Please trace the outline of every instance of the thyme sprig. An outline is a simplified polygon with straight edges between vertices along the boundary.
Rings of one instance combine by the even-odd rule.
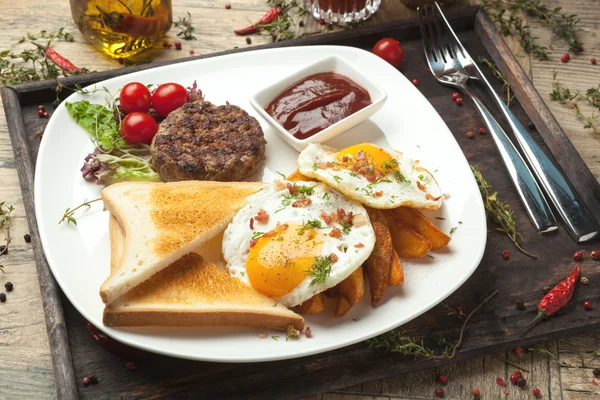
[[[86,200],[81,204],[71,209],[72,208],[67,208],[65,212],[62,217],[58,223],[60,224],[65,221],[69,224],[70,223],[77,225],[77,221],[74,215],[76,211],[83,207],[87,207],[90,208],[92,203],[102,200],[102,198],[95,198],[97,199],[89,200],[91,201]]]
[[[594,88],[590,88],[585,91],[585,94],[581,94],[580,90],[572,90],[564,86],[557,81],[557,72],[555,71],[553,75],[552,87],[553,89],[550,95],[550,99],[564,105],[569,107],[575,115],[585,121],[584,129],[591,129],[595,134],[600,135],[600,85]],[[587,102],[592,108],[591,115],[584,114],[576,103],[573,103],[574,100],[583,101]]]
[[[483,65],[487,66],[492,72],[494,76],[497,80],[501,82],[504,90],[504,94],[503,98],[507,106],[510,106],[512,101],[515,97],[511,90],[510,84],[502,73],[498,69],[496,65],[491,61],[485,57],[479,56],[478,58],[478,62]]]
[[[387,352],[391,352],[409,356],[419,357],[429,359],[453,359],[461,347],[464,336],[464,332],[469,321],[474,314],[484,305],[497,295],[499,291],[497,290],[481,301],[482,302],[468,314],[464,321],[460,331],[459,338],[453,346],[446,346],[440,355],[434,350],[429,348],[425,345],[423,340],[418,341],[417,339],[406,335],[404,331],[399,331],[393,330],[371,339],[367,340],[367,344],[371,347],[383,350]],[[441,343],[447,343],[445,339]]]
[[[14,206],[5,204],[7,202],[0,202],[0,229],[6,231],[6,235],[4,241],[4,246],[0,252],[0,256],[4,255],[8,253],[8,249],[11,242],[11,233],[12,217],[11,215],[14,210]],[[0,264],[0,271],[5,273],[3,264]]]
[[[577,37],[577,26],[579,19],[576,15],[563,13],[561,7],[550,8],[538,0],[482,0],[482,4],[503,35],[508,36],[518,35],[520,39],[520,44],[527,53],[543,60],[549,58],[545,47],[537,43],[537,37],[533,36],[528,22],[523,19],[522,14],[530,17],[536,22],[551,30],[557,38],[568,41],[570,51],[577,52],[581,51],[581,43]]]
[[[173,23],[174,28],[178,28],[180,30],[177,34],[177,36],[181,36],[183,40],[196,40],[196,38],[193,34],[195,30],[191,23],[192,19],[191,15],[188,11],[186,16],[182,17],[178,17],[178,20]]]
[[[505,233],[519,250],[524,254],[532,258],[538,258],[537,256],[530,253],[523,249],[519,243],[523,238],[521,234],[516,230],[516,224],[513,218],[514,211],[509,205],[502,202],[497,198],[497,192],[493,191],[492,185],[487,182],[482,175],[477,166],[472,165],[471,168],[479,188],[483,201],[485,210],[488,217],[498,226],[496,230]]]

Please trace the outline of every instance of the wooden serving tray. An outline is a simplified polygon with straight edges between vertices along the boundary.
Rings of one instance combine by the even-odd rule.
[[[183,397],[225,399],[290,399],[520,346],[595,330],[600,327],[600,313],[583,311],[582,301],[600,299],[600,285],[594,284],[600,277],[600,263],[585,261],[581,271],[593,284],[578,287],[573,299],[561,312],[522,335],[515,333],[535,316],[537,303],[543,294],[541,288],[554,285],[568,274],[573,264],[572,255],[575,250],[590,250],[594,244],[576,245],[562,227],[553,235],[543,236],[536,233],[521,204],[490,136],[478,136],[473,141],[465,136],[466,131],[475,131],[484,124],[469,101],[459,108],[450,100],[452,90],[437,83],[427,70],[416,20],[397,22],[226,52],[195,57],[202,58],[263,48],[308,45],[346,45],[370,49],[379,38],[393,37],[401,41],[407,57],[400,70],[410,79],[419,79],[419,88],[440,114],[453,133],[470,163],[478,165],[483,175],[499,193],[499,197],[514,208],[518,230],[525,236],[524,247],[541,257],[534,261],[519,253],[505,235],[494,231],[491,223],[483,262],[469,280],[445,302],[453,307],[463,305],[469,311],[479,304],[483,296],[499,289],[499,294],[472,318],[466,330],[463,345],[453,360],[419,360],[373,349],[362,343],[334,351],[294,360],[247,364],[226,364],[186,361],[126,348],[118,356],[99,346],[89,333],[84,319],[62,295],[48,268],[39,239],[34,210],[33,195],[34,170],[40,136],[47,121],[37,117],[37,106],[42,103],[50,110],[55,96],[55,82],[47,81],[2,88],[2,94],[34,247],[59,399]],[[542,100],[483,10],[473,7],[448,12],[448,18],[472,57],[485,56],[494,61],[510,82],[519,102],[511,107],[525,127],[532,121],[535,126],[531,133],[549,155],[559,164],[595,217],[600,219],[600,186]],[[439,306],[402,327],[411,336],[434,339],[444,337],[451,342],[456,340],[463,322]],[[116,76],[156,66],[185,61],[177,60],[67,78],[62,81],[65,85],[79,84],[85,86]],[[101,383],[84,388],[82,378],[95,374]],[[136,361],[137,371],[128,371],[123,365],[130,360]],[[526,311],[515,310],[516,299],[525,300]],[[500,253],[507,248],[511,253],[510,260],[504,260]],[[496,107],[490,106],[499,121],[503,122]]]

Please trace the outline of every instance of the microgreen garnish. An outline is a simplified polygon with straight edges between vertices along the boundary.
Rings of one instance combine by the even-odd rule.
[[[321,229],[323,228],[322,223],[318,220],[316,219],[312,219],[314,220],[310,220],[302,225],[301,227],[297,228],[297,232],[299,236],[300,235],[306,230],[313,229]]]
[[[309,287],[316,285],[320,285],[324,284],[326,280],[331,273],[333,263],[331,254],[322,258],[321,256],[316,257],[309,271],[307,271],[312,279],[309,285]]]
[[[516,224],[513,218],[514,210],[507,204],[502,203],[497,197],[497,192],[492,192],[493,188],[483,177],[477,166],[472,165],[471,168],[478,185],[484,204],[487,216],[498,226],[496,230],[505,233],[520,251],[524,254],[532,258],[538,257],[526,251],[520,246],[519,241],[523,239],[522,235],[516,231]]]
[[[81,204],[72,209],[71,208],[67,208],[65,212],[59,222],[58,221],[59,224],[65,221],[67,221],[67,223],[71,223],[75,225],[77,225],[77,221],[74,215],[77,210],[83,207],[87,207],[90,208],[92,203],[102,200],[102,198],[98,198],[88,201],[86,200]]]

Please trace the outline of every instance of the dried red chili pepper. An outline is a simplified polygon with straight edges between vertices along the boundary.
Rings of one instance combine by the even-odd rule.
[[[279,7],[274,7],[269,10],[259,21],[254,24],[242,29],[234,30],[234,33],[238,35],[244,35],[251,34],[257,32],[260,25],[270,24],[274,21],[280,16],[281,10]]]
[[[570,275],[547,293],[543,298],[538,305],[538,314],[535,319],[528,324],[527,327],[528,328],[557,311],[567,304],[573,295],[580,270],[578,265],[575,265]]]
[[[70,72],[74,70],[81,71],[81,68],[74,65],[74,64],[51,48],[42,46],[36,43],[34,43],[39,49],[43,51],[47,58],[51,60],[55,64],[65,71]]]

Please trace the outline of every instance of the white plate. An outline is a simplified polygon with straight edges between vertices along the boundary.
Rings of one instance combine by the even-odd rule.
[[[350,47],[312,46],[254,51],[194,61],[142,71],[108,80],[99,84],[114,92],[130,81],[153,83],[177,82],[188,87],[195,79],[211,103],[222,104],[228,101],[243,108],[260,121],[267,141],[265,169],[256,177],[267,181],[277,178],[276,170],[288,174],[295,169],[296,151],[283,141],[249,104],[249,96],[278,79],[322,58],[334,54],[346,59],[356,68],[386,90],[389,98],[383,108],[370,119],[330,141],[329,145],[340,148],[361,142],[370,142],[397,149],[416,159],[434,173],[443,191],[451,195],[439,212],[428,215],[446,218],[433,220],[446,232],[458,227],[447,250],[416,261],[403,261],[406,283],[402,288],[389,288],[383,303],[374,309],[370,307],[368,289],[362,303],[352,309],[345,318],[335,319],[330,308],[320,315],[307,317],[307,322],[314,334],[313,338],[287,342],[281,333],[269,332],[280,339],[258,339],[256,330],[241,328],[109,328],[102,325],[103,304],[98,293],[101,284],[109,274],[108,214],[99,203],[79,217],[77,226],[58,223],[66,208],[99,197],[101,188],[83,180],[79,171],[85,156],[94,149],[88,134],[70,118],[63,103],[55,110],[43,136],[37,162],[35,181],[35,202],[37,222],[46,257],[54,275],[67,297],[86,319],[117,340],[149,351],[182,358],[227,362],[250,362],[294,358],[331,350],[362,341],[408,322],[433,307],[457,289],[476,270],[484,251],[486,240],[486,223],[482,200],[468,164],[453,136],[437,113],[414,85],[395,69],[369,52]],[[84,97],[93,102],[104,104],[104,92]],[[83,100],[83,95],[73,94],[67,101]]]

